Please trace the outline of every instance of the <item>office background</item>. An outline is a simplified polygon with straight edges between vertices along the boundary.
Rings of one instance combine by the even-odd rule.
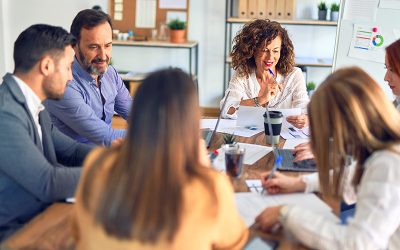
[[[217,107],[222,96],[223,86],[224,62],[225,0],[190,0],[190,6],[188,39],[199,41],[199,88],[200,106],[205,107]],[[90,8],[94,5],[100,5],[106,12],[108,8],[108,0],[71,0],[67,1],[57,0],[0,0],[0,75],[13,71],[13,61],[12,56],[13,44],[19,33],[30,25],[37,23],[45,23],[61,26],[68,30],[73,19],[79,10]],[[187,52],[179,50],[167,50],[152,48],[113,47],[113,58],[114,66],[119,70],[131,70],[137,72],[145,72],[171,65],[187,69]],[[307,57],[332,58],[334,53],[336,26],[331,27],[321,26],[292,26],[288,25],[287,28],[294,43],[296,56]],[[299,19],[317,19],[317,0],[297,0],[295,17]],[[308,79],[318,83],[323,80],[326,75],[330,73],[331,68],[308,68]],[[239,24],[234,29],[233,33],[240,28]],[[329,7],[331,3],[339,1],[327,1]]]

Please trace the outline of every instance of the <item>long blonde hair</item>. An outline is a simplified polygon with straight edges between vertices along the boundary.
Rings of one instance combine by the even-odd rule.
[[[338,70],[329,76],[325,80],[312,96],[308,112],[310,117],[311,139],[312,149],[315,155],[318,168],[321,190],[325,194],[337,197],[341,197],[342,183],[345,169],[344,165],[347,155],[351,155],[357,162],[355,175],[353,179],[353,185],[358,186],[363,173],[363,166],[368,157],[376,150],[389,149],[395,144],[400,143],[400,115],[393,105],[375,81],[366,73],[358,67],[351,67]],[[333,175],[330,175],[329,171],[333,171]]]

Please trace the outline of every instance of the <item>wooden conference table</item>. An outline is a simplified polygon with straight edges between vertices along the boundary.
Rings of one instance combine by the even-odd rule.
[[[55,203],[49,207],[42,213],[35,217],[34,219],[6,241],[4,243],[0,249],[14,250],[31,250],[35,249],[39,250],[74,249],[74,244],[72,234],[71,225],[69,219],[73,209],[73,204],[61,203]],[[261,173],[271,169],[274,159],[272,153],[269,153],[254,164],[252,165],[245,165],[241,177],[232,181],[236,192],[250,192],[245,183],[245,179],[258,179]],[[264,133],[260,133],[250,138],[236,137],[236,142],[241,142],[262,145],[266,145]],[[286,240],[282,237],[270,236],[266,235],[267,238],[278,239],[280,242],[278,249],[306,249],[297,244]],[[210,149],[217,149],[223,144],[223,134],[216,134]],[[284,141],[282,137],[278,147],[283,147]],[[253,231],[252,235],[258,234]]]

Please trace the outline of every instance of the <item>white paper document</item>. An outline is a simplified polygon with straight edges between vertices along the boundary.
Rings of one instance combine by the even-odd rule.
[[[284,144],[283,149],[293,149],[300,144],[303,143],[309,142],[309,140],[307,137],[306,139],[302,138],[298,138],[294,139],[287,139]]]
[[[364,22],[375,22],[376,18],[376,14],[379,0],[346,0],[344,7],[344,12],[343,19],[346,20]]]
[[[332,212],[331,208],[314,194],[296,193],[292,194],[274,195],[262,195],[258,193],[246,192],[241,193],[235,193],[236,204],[238,209],[241,216],[244,220],[247,226],[251,226],[254,222],[255,219],[265,208],[273,206],[282,205],[295,205],[303,207],[308,210],[311,210],[330,217],[336,217]]]
[[[135,23],[135,27],[138,28],[155,28],[156,26],[156,0],[137,0],[136,3],[136,11],[135,16],[136,14]]]
[[[217,129],[217,132],[222,132],[221,130],[225,129],[229,129],[234,130],[236,127],[236,120],[228,119],[220,119],[220,122]],[[200,129],[212,129],[212,131],[215,127],[218,119],[201,119],[200,124]]]
[[[261,107],[240,106],[237,112],[237,127],[243,128],[254,129],[260,129],[264,130],[264,118],[263,116],[266,110],[265,108]]]
[[[288,116],[292,116],[301,115],[302,113],[301,108],[297,108],[281,109],[273,108],[269,108],[269,111],[278,111],[282,113],[285,119]]]
[[[285,139],[287,140],[292,139],[305,139],[309,138],[309,129],[308,127],[301,129],[299,129],[295,127],[291,124],[285,120],[284,120],[282,124],[281,133],[280,135]]]
[[[243,164],[247,164],[252,165],[267,154],[272,151],[272,148],[270,147],[263,146],[254,144],[240,143],[236,143],[238,144],[240,148],[245,148],[245,152],[244,157]],[[225,152],[223,148],[219,148],[221,149],[218,149],[218,156],[213,162],[213,167],[219,171],[225,171]]]
[[[248,179],[250,180],[245,180],[247,186],[252,193],[260,193],[260,195],[263,191],[263,189],[262,184],[260,179]]]

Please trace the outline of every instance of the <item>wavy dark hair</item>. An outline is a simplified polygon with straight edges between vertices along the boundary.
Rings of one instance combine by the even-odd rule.
[[[233,43],[234,45],[231,53],[232,61],[232,66],[240,76],[248,76],[256,67],[255,59],[254,57],[257,50],[267,45],[278,36],[280,36],[282,40],[281,51],[281,55],[276,67],[277,71],[281,74],[286,75],[292,71],[295,63],[294,60],[294,47],[289,37],[287,30],[282,27],[278,22],[265,19],[257,19],[251,22],[246,23],[235,37]]]

